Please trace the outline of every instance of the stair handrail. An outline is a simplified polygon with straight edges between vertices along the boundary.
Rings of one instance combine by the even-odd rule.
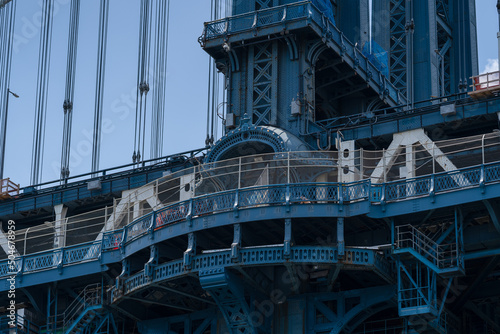
[[[440,269],[444,268],[446,263],[456,261],[458,266],[458,246],[454,243],[440,245],[409,223],[405,225],[397,226],[397,248],[404,248],[403,245],[410,247],[415,250],[420,254],[427,258]],[[432,252],[428,250],[434,250]]]
[[[100,305],[102,303],[101,292],[102,288],[100,283],[94,283],[86,286],[68,307],[63,314],[63,328],[67,328],[77,317],[85,308],[92,306]]]

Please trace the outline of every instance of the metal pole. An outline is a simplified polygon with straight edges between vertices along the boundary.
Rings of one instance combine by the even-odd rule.
[[[241,185],[241,167],[242,159],[243,158],[239,157],[239,161],[238,176],[238,189],[240,189]]]
[[[432,165],[433,169],[433,174],[435,174],[435,143],[433,143],[432,151],[433,167]]]
[[[8,110],[9,98],[9,94],[7,90],[7,92],[6,105],[4,119],[3,117],[1,128],[2,135],[0,149],[0,180],[4,179],[3,178],[4,166],[5,148],[7,124]]]
[[[19,95],[16,94],[11,91],[7,87],[7,94],[6,103],[5,114],[0,128],[2,133],[1,143],[0,148],[0,180],[3,179],[4,167],[5,149],[7,126],[8,111],[9,101],[9,94],[12,94],[15,98],[19,98]]]
[[[481,143],[482,153],[482,163],[484,166],[485,162],[485,145],[484,147],[485,140],[485,136],[487,135],[483,134]]]

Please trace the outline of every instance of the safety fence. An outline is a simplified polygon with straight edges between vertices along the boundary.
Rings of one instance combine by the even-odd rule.
[[[200,196],[168,205],[136,219],[122,228],[102,233],[100,240],[18,257],[15,270],[9,268],[7,260],[0,262],[0,278],[17,272],[28,273],[99,259],[101,252],[118,249],[142,236],[150,234],[159,229],[203,215],[264,206],[300,205],[304,204],[311,205],[334,204],[340,205],[362,201],[369,201],[375,205],[425,196],[433,196],[440,193],[485,186],[488,184],[500,182],[500,162],[451,172],[444,172],[427,176],[417,180],[398,181],[385,184],[371,184],[370,179],[346,184],[338,183],[312,183],[257,186]]]
[[[390,97],[395,104],[404,103],[405,99],[390,82],[384,74],[379,70],[379,66],[374,65],[355,44],[348,40],[343,33],[328,16],[324,13],[311,1],[296,2],[298,3],[289,4],[238,15],[206,23],[204,31],[202,35],[199,39],[200,44],[204,46],[211,40],[216,38],[225,37],[239,33],[246,32],[257,32],[261,29],[274,26],[283,27],[279,29],[285,30],[288,24],[302,20],[304,26],[309,26],[313,25],[317,27],[323,37],[328,39],[327,45],[328,45],[339,51],[341,55],[349,58],[358,73],[363,73],[366,77],[367,81],[375,83],[379,87],[381,94]]]

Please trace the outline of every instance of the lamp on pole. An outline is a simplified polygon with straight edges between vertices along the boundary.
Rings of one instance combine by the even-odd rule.
[[[7,126],[8,111],[9,101],[9,95],[12,94],[15,98],[19,98],[19,95],[16,94],[11,91],[7,87],[7,94],[5,108],[5,114],[2,120],[2,123],[0,128],[1,130],[1,138],[0,153],[0,179],[3,179],[4,165],[5,149]]]

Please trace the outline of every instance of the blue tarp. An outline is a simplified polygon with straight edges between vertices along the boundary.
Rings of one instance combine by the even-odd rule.
[[[379,44],[372,40],[371,42],[367,42],[363,47],[362,53],[367,57],[369,61],[370,61],[387,77],[389,77],[389,69],[388,65],[389,63],[389,59],[388,52],[382,48]]]
[[[332,4],[330,0],[312,0],[313,4],[326,16],[330,19],[335,26],[335,22],[333,8]]]

